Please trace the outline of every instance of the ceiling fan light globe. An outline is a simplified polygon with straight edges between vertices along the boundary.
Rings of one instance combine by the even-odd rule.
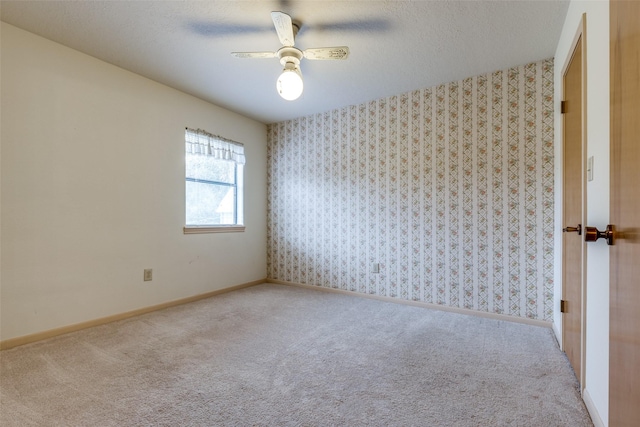
[[[283,99],[291,101],[299,98],[303,91],[303,82],[302,77],[298,70],[294,69],[285,69],[277,80],[277,90],[279,94]]]

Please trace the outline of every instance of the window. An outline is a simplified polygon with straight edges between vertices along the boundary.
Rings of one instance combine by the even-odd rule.
[[[243,145],[200,130],[185,129],[185,233],[217,232],[224,231],[243,231],[243,170],[245,159]]]

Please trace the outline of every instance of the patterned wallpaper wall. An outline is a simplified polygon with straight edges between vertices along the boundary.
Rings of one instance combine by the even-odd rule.
[[[529,318],[552,321],[553,300],[553,59],[496,72],[268,126],[268,278]],[[379,263],[379,273],[373,273],[372,264]]]

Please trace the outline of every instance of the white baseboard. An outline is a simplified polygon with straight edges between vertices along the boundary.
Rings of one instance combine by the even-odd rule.
[[[266,278],[254,281],[245,283],[205,293],[163,303],[105,317],[90,320],[49,330],[42,331],[27,335],[12,338],[0,341],[0,350],[3,350],[35,342],[76,331],[117,321],[155,311],[179,305],[197,301],[206,298],[260,284],[267,282]]]
[[[595,427],[605,427],[608,425],[605,424],[600,416],[598,411],[586,387],[583,393],[583,400],[591,417]]]
[[[337,293],[395,303],[421,307],[450,312],[487,318],[531,325],[548,328],[553,327],[551,322],[487,312],[483,312],[469,309],[446,306],[419,301],[405,300],[398,298],[367,294],[354,291],[303,284],[272,279],[267,279],[268,283],[287,285],[328,292]]]

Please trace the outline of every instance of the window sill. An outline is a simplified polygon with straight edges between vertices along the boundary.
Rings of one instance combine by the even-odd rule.
[[[183,229],[184,234],[194,234],[217,233],[240,232],[245,232],[245,225],[231,225],[227,226],[221,225],[219,226],[185,226]]]

